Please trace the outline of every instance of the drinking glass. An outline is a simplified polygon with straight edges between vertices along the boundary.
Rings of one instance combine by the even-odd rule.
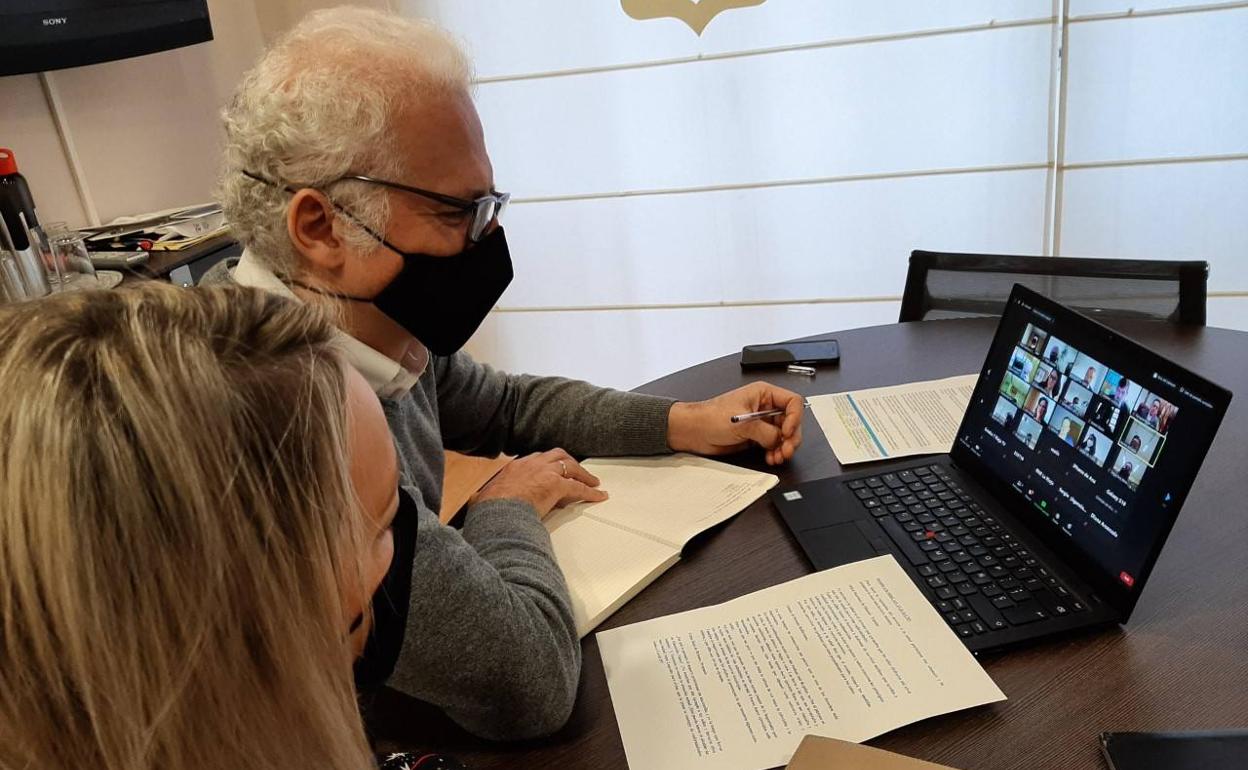
[[[99,287],[98,278],[82,235],[58,222],[49,225],[47,234],[49,262],[49,280],[55,283],[55,290],[64,291]]]

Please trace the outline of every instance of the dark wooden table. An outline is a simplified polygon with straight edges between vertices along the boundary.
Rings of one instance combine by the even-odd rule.
[[[1009,701],[927,720],[871,741],[872,745],[967,770],[1022,768],[1103,768],[1096,735],[1105,730],[1166,730],[1248,726],[1248,465],[1248,333],[1137,322],[1118,325],[1122,331],[1238,394],[1130,622],[1125,627],[1054,641],[981,659]],[[390,693],[377,704],[379,733],[388,745],[434,748],[459,756],[472,768],[625,768],[626,762],[595,639],[584,640],[584,668],[577,706],[568,727],[549,739],[517,745],[493,745],[473,739],[432,709]],[[721,602],[809,573],[809,565],[773,507],[765,499],[691,543],[683,560],[602,625],[601,630]],[[814,380],[781,372],[767,378],[806,396],[979,371],[997,321],[969,319],[891,325],[838,333],[843,359],[839,369],[822,369]],[[649,383],[637,390],[687,400],[709,397],[748,381],[730,355]],[[842,471],[812,416],[806,417],[805,442],[794,462],[779,471],[783,484],[837,475]],[[737,464],[763,468],[756,457],[739,457]]]
[[[123,282],[128,284],[151,279],[170,279],[170,274],[178,268],[189,265],[207,257],[220,253],[222,259],[226,256],[236,256],[241,253],[241,247],[233,237],[227,234],[219,236],[186,249],[174,251],[164,250],[150,252],[148,262],[130,270],[122,270]],[[190,277],[196,281],[202,273],[203,268]],[[205,264],[210,265],[216,263],[211,261]]]

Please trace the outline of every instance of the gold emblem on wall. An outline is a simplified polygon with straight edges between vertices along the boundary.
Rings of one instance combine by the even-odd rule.
[[[647,20],[661,18],[673,18],[681,20],[700,36],[708,24],[717,16],[727,10],[762,5],[767,0],[621,0],[622,9],[631,17],[638,20]]]

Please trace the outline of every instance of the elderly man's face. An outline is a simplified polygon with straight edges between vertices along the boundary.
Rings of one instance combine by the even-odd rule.
[[[399,178],[389,180],[472,201],[489,192],[493,185],[493,170],[486,150],[482,126],[470,98],[465,95],[447,95],[429,99],[419,106],[408,108],[399,116],[397,150],[404,169]],[[417,195],[390,189],[391,219],[385,234],[388,241],[405,252],[444,256],[456,255],[465,249],[471,215]],[[378,291],[391,281],[403,267],[401,257],[382,247],[370,259],[369,283]]]

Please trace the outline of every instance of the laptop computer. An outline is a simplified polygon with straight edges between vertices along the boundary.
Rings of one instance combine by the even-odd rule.
[[[866,470],[771,491],[771,498],[816,570],[892,553],[972,652],[996,649],[1083,628],[1127,621],[1228,408],[1231,393],[1088,318],[1017,284],[1008,302],[950,454],[876,464]]]

